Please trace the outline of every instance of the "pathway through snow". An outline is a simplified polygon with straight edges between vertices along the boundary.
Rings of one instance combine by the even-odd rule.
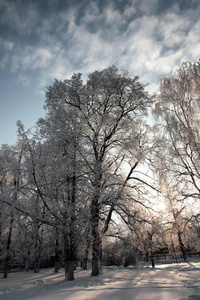
[[[200,262],[188,261],[187,263],[162,265],[158,265],[153,269],[147,266],[132,268],[115,267],[105,268],[102,275],[95,277],[90,277],[90,271],[85,271],[77,270],[75,273],[76,279],[72,282],[67,282],[63,280],[65,272],[61,271],[57,274],[54,274],[53,269],[45,269],[36,274],[29,272],[10,273],[7,279],[0,278],[0,300],[87,300],[91,299],[100,300],[135,300],[170,300],[174,299],[183,300],[200,300]]]

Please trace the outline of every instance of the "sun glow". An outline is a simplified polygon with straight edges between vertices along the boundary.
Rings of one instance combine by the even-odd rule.
[[[166,210],[166,203],[165,205],[164,201],[159,201],[156,205],[158,211],[160,211],[165,212]]]
[[[167,205],[165,199],[158,197],[154,203],[153,202],[153,207],[152,207],[156,215],[164,216],[164,215],[167,211]]]

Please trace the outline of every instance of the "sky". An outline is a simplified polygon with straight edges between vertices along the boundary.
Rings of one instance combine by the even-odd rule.
[[[83,0],[0,0],[0,144],[14,144],[16,140],[16,120],[21,120],[26,129],[31,128],[39,118],[45,115],[44,107],[46,87],[53,84],[55,78],[60,80],[68,79],[75,73],[82,73],[84,78],[91,72],[115,65],[120,70],[127,69],[130,76],[139,76],[141,83],[149,83],[148,90],[155,93],[158,89],[158,77],[171,71],[182,62],[188,60],[194,62],[199,60],[200,56],[200,0]]]

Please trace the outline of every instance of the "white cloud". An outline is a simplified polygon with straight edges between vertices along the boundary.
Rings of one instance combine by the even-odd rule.
[[[112,27],[119,26],[119,25],[123,25],[123,22],[122,17],[119,11],[115,9],[113,1],[112,3],[111,1],[109,5],[105,7],[104,11],[104,15],[106,24]]]
[[[87,24],[88,23],[96,21],[102,18],[102,17],[99,10],[97,3],[98,2],[90,2],[87,7],[86,10],[85,14],[82,19],[82,22]]]
[[[10,41],[6,39],[0,38],[0,45],[1,53],[0,64],[0,68],[5,68],[9,62],[10,57],[11,55],[12,50],[13,52],[14,46],[14,42]]]
[[[2,1],[0,4],[1,9],[5,12],[3,13],[1,17],[1,23],[5,24],[9,24],[10,27],[18,32],[22,35],[26,35],[30,33],[32,30],[34,25],[37,25],[37,21],[39,17],[39,15],[36,6],[33,1],[27,1],[23,3],[23,5],[18,1]]]
[[[20,12],[16,13],[16,7],[13,1],[11,6],[6,6],[7,11],[12,19],[12,26],[16,25],[16,29],[22,35],[31,30],[34,32],[38,39],[38,43],[28,44],[17,44],[15,40],[1,39],[0,43],[7,50],[1,62],[1,66],[10,65],[11,70],[18,73],[19,78],[25,82],[26,75],[30,70],[34,70],[38,72],[38,77],[37,81],[40,86],[45,85],[54,78],[62,79],[70,76],[74,72],[78,72],[87,73],[95,70],[104,68],[114,63],[120,68],[128,68],[133,75],[138,75],[146,81],[155,81],[155,77],[159,75],[170,71],[178,63],[184,58],[191,59],[197,59],[200,52],[200,21],[195,23],[197,13],[189,10],[181,14],[178,5],[173,7],[174,11],[167,11],[166,14],[158,15],[152,14],[159,0],[154,0],[151,4],[146,0],[140,1],[130,1],[130,5],[126,5],[123,10],[117,9],[114,1],[110,2],[100,11],[97,2],[93,1],[85,7],[85,13],[81,15],[80,23],[77,26],[78,11],[79,5],[66,10],[52,12],[51,18],[45,17],[42,19],[34,4],[27,4],[26,8],[33,8],[32,12],[28,11],[27,16],[25,15],[23,24],[20,24]],[[143,12],[135,18],[137,11]],[[87,28],[92,25],[97,27],[89,29]],[[40,26],[35,25],[40,22]]]
[[[7,51],[12,51],[14,47],[14,42],[10,41],[5,41],[7,40],[3,41],[3,46],[6,52]]]
[[[135,6],[131,5],[133,6],[126,5],[124,11],[123,16],[126,21],[128,19],[136,13],[136,9]]]
[[[44,68],[48,66],[50,64],[52,56],[52,54],[50,51],[50,49],[44,48],[38,47],[40,48],[33,49],[27,48],[26,51],[27,52],[25,56],[23,58],[21,62],[23,68],[28,69]]]
[[[183,15],[177,15],[169,11],[166,15],[158,16],[160,15],[147,16],[143,16],[132,21],[129,25],[126,35],[126,55],[122,56],[121,62],[127,67],[135,72],[144,78],[146,72],[146,77],[155,80],[155,74],[161,74],[170,72],[176,64],[181,63],[182,60],[186,58],[190,60],[196,58],[198,51],[194,51],[199,47],[197,42],[200,37],[200,24],[193,25],[193,19],[191,19],[191,12],[187,12]],[[189,30],[191,30],[188,36],[187,35]]]
[[[185,17],[181,15],[177,15],[173,13],[169,13],[161,19],[159,23],[158,33],[160,34],[163,39],[162,41],[163,43],[163,47],[167,47],[170,48],[178,46],[182,43],[184,43],[187,33],[190,27],[190,23],[188,19]]]
[[[143,14],[149,15],[153,13],[154,13],[155,8],[156,8],[159,3],[159,0],[150,0],[152,1],[146,0],[142,0],[144,1],[139,1],[139,8]]]
[[[198,21],[191,29],[186,38],[185,43],[185,55],[188,54],[189,58],[190,56],[192,60],[199,60],[200,58],[200,21]]]

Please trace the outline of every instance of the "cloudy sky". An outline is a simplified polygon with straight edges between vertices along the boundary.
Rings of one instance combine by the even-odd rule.
[[[46,86],[52,84],[55,78],[60,79],[70,78],[74,72],[80,72],[85,75],[95,70],[104,68],[114,64],[121,70],[125,68],[129,70],[129,75],[138,75],[143,83],[150,83],[149,90],[153,92],[157,90],[157,79],[159,75],[167,73],[184,60],[197,61],[200,57],[200,0],[194,0],[49,0],[0,0],[0,145],[4,143],[14,144],[16,135],[16,121],[20,119],[27,129],[32,127],[39,117],[44,116],[45,111],[43,109]]]

